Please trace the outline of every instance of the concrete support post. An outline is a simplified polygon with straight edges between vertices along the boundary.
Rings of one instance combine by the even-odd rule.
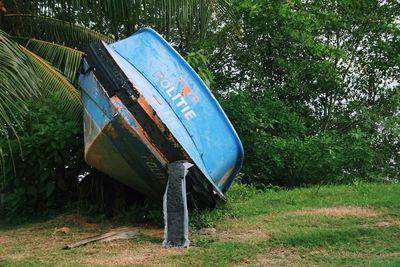
[[[188,172],[188,169],[194,165],[186,161],[176,161],[168,165],[168,181],[163,200],[164,221],[165,225],[163,247],[188,247],[190,242],[188,238],[188,215],[186,191],[186,182],[185,178]]]

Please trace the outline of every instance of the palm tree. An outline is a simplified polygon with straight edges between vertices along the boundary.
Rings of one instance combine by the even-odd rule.
[[[217,8],[224,8],[228,5],[226,0],[188,0],[184,1],[172,0],[40,0],[29,1],[8,0],[0,2],[0,105],[0,131],[15,132],[15,127],[20,126],[21,119],[27,111],[26,100],[35,97],[45,97],[48,92],[56,91],[60,92],[66,110],[78,118],[80,114],[80,97],[77,88],[76,75],[84,49],[92,42],[99,40],[109,42],[127,36],[142,26],[149,25],[153,27],[182,50],[187,42],[194,38],[204,37],[211,14]]]

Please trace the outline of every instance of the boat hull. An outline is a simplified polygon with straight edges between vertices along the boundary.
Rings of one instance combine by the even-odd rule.
[[[102,43],[94,44],[89,48],[83,61],[82,72],[79,79],[84,107],[85,156],[87,163],[149,197],[161,199],[167,182],[167,167],[169,163],[179,160],[186,160],[194,164],[188,176],[189,199],[197,206],[213,206],[218,199],[223,199],[226,191],[240,167],[243,159],[243,149],[234,129],[213,96],[201,80],[187,64],[160,36],[150,29],[145,29],[127,39],[108,45]]]

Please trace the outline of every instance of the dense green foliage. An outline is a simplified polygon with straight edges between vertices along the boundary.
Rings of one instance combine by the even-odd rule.
[[[336,130],[332,130],[311,134],[307,132],[306,120],[291,108],[280,100],[267,95],[255,98],[249,93],[242,93],[223,100],[223,104],[232,121],[236,124],[236,128],[245,148],[246,154],[243,172],[246,174],[242,181],[254,184],[260,187],[267,187],[274,185],[289,187],[311,184],[328,183],[346,183],[355,180],[366,180],[375,181],[391,179],[396,180],[399,174],[399,167],[395,164],[399,161],[398,154],[398,129],[394,128],[394,132],[385,137],[373,135],[358,128],[349,129],[345,134]],[[389,130],[397,126],[389,125]]]
[[[234,20],[227,19],[224,26],[215,32],[208,41],[201,42],[200,46],[207,47],[212,69],[215,73],[214,90],[220,94],[223,105],[243,140],[246,154],[244,169],[248,181],[260,185],[276,184],[284,186],[294,186],[317,183],[346,182],[355,179],[398,179],[400,172],[399,160],[400,146],[400,124],[399,111],[400,95],[399,80],[400,28],[398,20],[400,5],[397,1],[379,1],[375,0],[361,1],[234,1],[233,8],[236,15]]]
[[[87,168],[84,163],[83,154],[83,133],[81,125],[66,115],[60,103],[60,98],[53,95],[41,101],[29,104],[30,111],[23,123],[23,131],[18,132],[19,139],[1,140],[11,146],[11,150],[19,154],[4,154],[5,174],[2,186],[6,193],[6,211],[21,216],[25,213],[31,214],[38,211],[43,211],[50,208],[61,208],[69,201],[77,199],[78,175],[82,174]]]

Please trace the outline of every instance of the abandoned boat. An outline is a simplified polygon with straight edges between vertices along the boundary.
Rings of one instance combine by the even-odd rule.
[[[161,200],[167,181],[167,164],[180,160],[186,160],[194,164],[187,177],[188,202],[198,206],[214,206],[220,199],[224,199],[224,194],[242,165],[243,157],[242,145],[235,131],[217,101],[201,79],[187,63],[160,35],[150,28],[144,28],[127,38],[111,44],[100,42],[91,44],[85,54],[79,79],[84,107],[84,126],[85,158],[88,164],[129,186],[146,196]]]

